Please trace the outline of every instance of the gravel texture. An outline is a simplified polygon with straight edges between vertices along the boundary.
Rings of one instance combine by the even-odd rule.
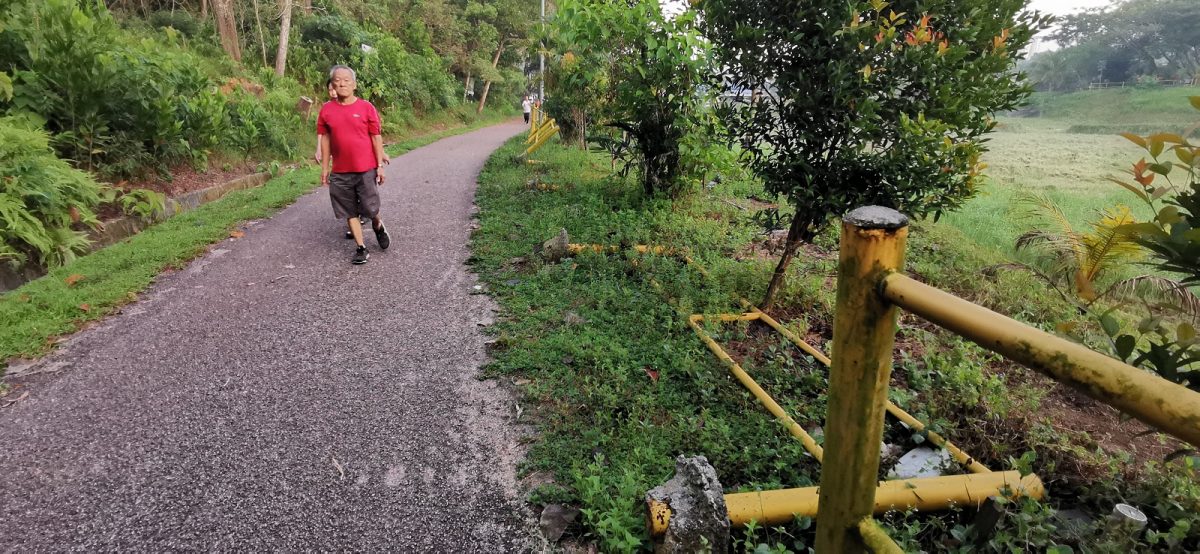
[[[343,238],[344,224],[334,219],[326,189],[319,189],[273,217],[244,226],[245,237],[224,241],[185,269],[162,277],[139,302],[76,337],[17,380],[31,395],[0,413],[0,551],[355,550],[425,552],[521,552],[542,549],[534,523],[518,498],[514,476],[524,430],[513,421],[514,401],[496,383],[477,379],[486,357],[480,326],[489,323],[494,307],[485,295],[471,294],[475,280],[466,267],[476,176],[490,153],[525,126],[509,123],[442,140],[394,159],[382,193],[384,218],[392,235],[391,249],[381,252],[368,232],[369,264],[351,266],[352,242]]]

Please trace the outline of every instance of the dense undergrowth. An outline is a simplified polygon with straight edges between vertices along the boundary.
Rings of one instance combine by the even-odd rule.
[[[309,157],[314,150],[315,114],[327,97],[326,78],[332,64],[347,64],[358,70],[358,95],[379,106],[385,135],[400,136],[437,119],[456,124],[475,118],[475,104],[467,105],[447,52],[469,50],[474,59],[493,49],[475,34],[432,36],[429,26],[448,27],[450,12],[440,17],[410,5],[404,12],[359,13],[370,2],[310,2],[310,9],[296,8],[289,34],[290,49],[285,71],[279,76],[267,62],[267,41],[274,55],[282,30],[273,25],[242,28],[243,37],[254,31],[239,62],[223,51],[214,22],[200,2],[104,2],[96,0],[16,0],[0,4],[0,135],[46,136],[54,155],[37,140],[28,141],[56,169],[52,172],[31,170],[8,149],[0,153],[0,263],[54,267],[86,250],[85,232],[98,223],[92,215],[104,204],[147,212],[163,200],[143,191],[122,197],[139,183],[169,181],[179,168],[204,173],[212,166],[254,165],[245,162],[286,162]],[[510,111],[527,83],[518,70],[490,68],[492,107]],[[244,26],[259,17],[259,3],[236,3]],[[495,31],[485,16],[498,17],[494,8],[475,20],[475,28]],[[504,39],[515,45],[524,32],[514,27]],[[74,194],[57,195],[70,187]]]
[[[532,167],[511,162],[519,146],[512,142],[493,156],[482,175],[478,197],[481,227],[474,239],[474,263],[505,310],[492,329],[497,343],[488,374],[509,377],[521,385],[523,414],[541,430],[522,471],[554,476],[555,483],[539,485],[528,493],[533,504],[564,502],[583,508],[582,524],[571,531],[578,540],[595,541],[603,551],[640,551],[649,547],[640,504],[643,492],[670,477],[675,456],[704,454],[715,467],[727,491],[809,486],[819,481],[819,467],[725,370],[688,328],[681,314],[738,312],[736,297],[757,298],[766,283],[775,257],[762,251],[760,185],[734,177],[674,202],[644,199],[636,183],[611,176],[607,158],[550,145],[538,154],[546,163]],[[1144,549],[1191,551],[1200,544],[1200,495],[1194,457],[1167,462],[1104,449],[1065,422],[1039,417],[1039,405],[1054,388],[1043,379],[954,336],[904,316],[899,329],[892,399],[994,469],[1034,471],[1048,484],[1049,499],[1006,504],[998,527],[976,540],[973,509],[931,514],[889,514],[881,519],[906,550],[1014,552],[1069,548],[1080,551],[1111,552]],[[1031,324],[1050,330],[1080,317],[1072,307],[1022,272],[983,273],[983,269],[1000,261],[995,251],[979,248],[950,225],[918,221],[909,235],[908,272],[924,281]],[[811,429],[821,425],[827,382],[824,368],[776,335],[747,324],[709,325],[709,330],[802,425]],[[800,257],[773,313],[801,336],[825,348],[831,336],[837,231],[821,235]],[[650,243],[685,249],[711,272],[711,280],[670,258],[585,253],[553,264],[540,261],[529,250],[566,227],[573,242],[626,245]],[[812,521],[802,518],[785,527],[747,529],[735,535],[734,550],[807,551],[812,544]],[[1146,533],[1123,537],[1103,520],[1116,501],[1136,504],[1152,518]],[[885,433],[889,442],[911,447],[924,440],[892,422]],[[533,179],[560,187],[546,192],[527,185]]]

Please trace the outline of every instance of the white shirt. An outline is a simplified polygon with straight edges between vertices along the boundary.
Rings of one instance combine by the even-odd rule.
[[[526,99],[522,102],[523,113],[530,113],[531,111],[532,104],[530,100]]]

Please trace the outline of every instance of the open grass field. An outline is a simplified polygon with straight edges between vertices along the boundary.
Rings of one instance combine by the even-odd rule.
[[[985,157],[988,178],[978,196],[957,212],[947,215],[943,220],[983,247],[1005,256],[1013,256],[1013,243],[1031,224],[1019,199],[1031,193],[1043,194],[1055,201],[1076,227],[1087,225],[1101,209],[1123,204],[1129,206],[1138,217],[1149,216],[1148,211],[1131,193],[1104,178],[1124,174],[1145,152],[1116,134],[1125,130],[1145,134],[1158,130],[1180,132],[1200,122],[1197,112],[1189,107],[1187,96],[1200,95],[1200,87],[1178,87],[1149,90],[1135,89],[1091,91],[1060,95],[1038,95],[1031,104],[1040,107],[1040,117],[1003,117],[990,142],[990,151]],[[1079,129],[1090,129],[1096,132],[1080,133]]]

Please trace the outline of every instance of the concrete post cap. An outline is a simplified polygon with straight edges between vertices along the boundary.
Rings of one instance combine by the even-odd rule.
[[[910,223],[908,217],[896,210],[880,206],[866,206],[855,209],[844,216],[843,221],[860,228],[892,230],[904,227]]]

